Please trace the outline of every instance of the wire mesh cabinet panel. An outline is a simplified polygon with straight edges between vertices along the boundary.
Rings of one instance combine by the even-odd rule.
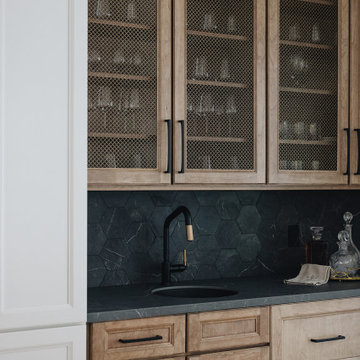
[[[171,0],[89,0],[88,86],[88,148],[89,188],[99,188],[104,185],[167,184],[171,181],[171,26]]]
[[[268,158],[270,183],[334,184],[346,184],[349,178],[348,139],[350,135],[348,114],[349,4],[349,0],[270,0],[269,5],[269,47],[268,76],[269,82],[268,99],[269,121],[268,134],[269,154]]]
[[[265,183],[265,23],[266,19],[265,0],[175,0],[174,5],[174,27],[175,31],[174,48],[174,177],[175,183]]]
[[[350,55],[351,56],[350,63],[350,72],[351,76],[350,81],[350,119],[352,139],[351,144],[351,184],[360,184],[360,1],[356,0],[351,0],[351,14]]]

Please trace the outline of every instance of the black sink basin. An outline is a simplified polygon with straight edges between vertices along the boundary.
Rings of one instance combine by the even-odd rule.
[[[199,286],[172,286],[168,287],[164,287],[155,289],[151,292],[156,295],[167,296],[171,297],[194,298],[213,298],[229,296],[236,295],[237,291],[232,290],[224,288],[217,287]]]

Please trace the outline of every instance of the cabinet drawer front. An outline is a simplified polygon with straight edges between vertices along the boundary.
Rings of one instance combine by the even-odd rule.
[[[222,349],[259,344],[269,342],[269,307],[255,308],[236,310],[209,312],[188,315],[188,327],[187,331],[188,339],[188,351],[205,351]]]
[[[172,316],[111,322],[93,324],[91,333],[92,353],[92,360],[119,360],[142,359],[150,357],[161,357],[184,353],[185,351],[185,315],[179,316]]]
[[[269,347],[261,347],[259,348],[248,349],[240,350],[230,351],[208,354],[200,355],[189,357],[188,360],[269,360]]]
[[[289,307],[274,307],[274,311],[272,311],[272,343],[273,349],[272,354],[275,359],[309,360],[360,359],[360,345],[359,341],[360,335],[360,299],[354,299],[352,300],[336,300],[311,303],[299,304]]]

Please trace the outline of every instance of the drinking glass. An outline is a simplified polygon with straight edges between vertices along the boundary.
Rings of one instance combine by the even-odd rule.
[[[290,135],[289,132],[289,125],[288,121],[280,121],[279,127],[280,139],[289,139]]]
[[[294,125],[294,130],[295,138],[298,139],[302,139],[302,141],[305,137],[305,126],[304,122],[296,122]]]
[[[98,70],[98,68],[100,64],[102,59],[100,53],[99,49],[89,48],[88,55],[88,61],[90,70]]]
[[[313,160],[312,163],[312,170],[319,170],[320,166],[320,161],[318,160]]]
[[[235,15],[229,15],[228,20],[228,24],[227,29],[229,33],[233,33],[237,31],[237,23]]]
[[[312,28],[312,34],[311,39],[313,43],[320,43],[321,39],[320,32],[320,27],[318,23],[315,23]]]
[[[237,108],[236,104],[235,97],[234,95],[230,95],[227,99],[226,113],[229,114],[233,114],[237,113]]]
[[[138,8],[137,1],[135,0],[130,0],[127,5],[127,20],[129,21],[133,21],[137,20],[138,16]]]
[[[203,30],[212,31],[212,30],[216,30],[217,27],[216,24],[215,14],[211,12],[209,13],[207,13],[204,15]]]
[[[111,90],[109,86],[101,86],[99,89],[98,93],[97,106],[103,113],[103,128],[106,129],[108,124],[107,123],[107,112],[113,107],[113,103]]]
[[[224,81],[225,81],[230,79],[230,75],[229,62],[227,58],[224,58],[222,61],[221,65],[220,74],[220,79]]]
[[[296,23],[292,25],[291,25],[289,29],[289,40],[294,41],[299,41],[301,38],[300,28],[298,24]]]
[[[115,66],[118,71],[124,71],[126,61],[124,48],[123,50],[121,47],[120,49],[116,50],[113,57],[113,62]]]
[[[114,154],[110,153],[109,153],[105,155],[105,160],[107,168],[117,168],[116,158]]]
[[[309,136],[311,140],[319,140],[321,138],[320,131],[320,125],[316,123],[311,123],[309,126]]]
[[[207,65],[207,58],[204,56],[198,56],[200,57],[196,57],[194,67],[194,78],[208,78]]]
[[[286,160],[280,160],[280,165],[279,163],[280,169],[281,170],[287,170],[288,168],[288,161]]]
[[[99,18],[110,18],[111,16],[110,0],[99,0],[97,1],[96,12],[96,16]]]

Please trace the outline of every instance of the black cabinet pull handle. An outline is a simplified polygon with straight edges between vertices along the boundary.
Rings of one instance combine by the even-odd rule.
[[[348,128],[346,128],[343,130],[347,132],[347,164],[346,173],[345,171],[344,175],[349,175],[350,173],[350,129]]]
[[[184,168],[185,158],[185,135],[184,120],[179,120],[180,126],[181,124],[182,148],[181,167],[181,171],[180,169],[179,173],[183,173],[185,172]]]
[[[172,160],[172,123],[170,119],[164,121],[167,123],[168,129],[168,162],[166,174],[170,174],[172,170],[171,162]]]
[[[333,341],[341,340],[345,340],[345,336],[339,335],[336,337],[320,339],[310,339],[311,342],[318,343]]]
[[[129,339],[123,340],[125,339],[119,339],[119,343],[120,342],[124,344],[134,343],[141,342],[153,341],[158,340],[162,340],[163,338],[163,337],[159,335],[155,335],[157,336],[144,338],[134,339]]]
[[[360,175],[360,129],[355,129],[353,130],[357,132],[358,142],[358,165],[357,172],[353,174],[356,175]]]

